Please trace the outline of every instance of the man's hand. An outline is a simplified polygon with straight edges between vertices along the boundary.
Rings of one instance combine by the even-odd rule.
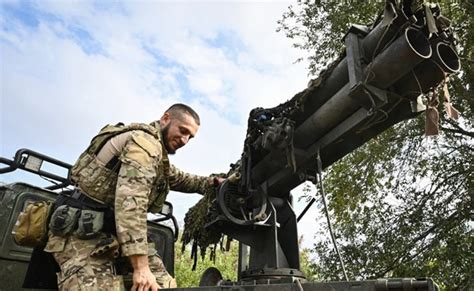
[[[148,264],[148,257],[145,255],[134,255],[129,257],[133,268],[134,269],[133,274],[133,285],[130,291],[147,291],[149,290],[154,291],[158,291],[159,289],[157,282],[155,277],[151,271]]]
[[[225,178],[219,177],[214,177],[213,181],[214,185],[214,186],[218,186],[219,185],[225,181]]]
[[[133,275],[133,285],[131,289],[133,291],[146,291],[150,290],[155,291],[159,290],[157,282],[155,277],[148,267],[147,269],[141,270],[134,270]]]

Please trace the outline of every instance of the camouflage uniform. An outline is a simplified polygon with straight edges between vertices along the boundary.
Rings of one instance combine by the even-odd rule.
[[[136,123],[118,130],[116,126],[106,126],[101,131],[92,141],[88,149],[81,155],[71,171],[71,177],[78,187],[90,197],[94,199],[114,206],[116,233],[122,256],[141,255],[149,255],[149,261],[150,267],[161,287],[174,287],[176,284],[173,278],[167,273],[161,260],[148,244],[147,239],[147,212],[156,212],[160,211],[170,189],[177,191],[189,193],[204,193],[211,183],[211,178],[187,174],[169,164],[167,153],[162,142],[161,131],[158,121],[149,125]],[[110,259],[103,259],[89,256],[96,248],[99,239],[81,240],[73,236],[62,237],[50,235],[45,251],[52,252],[61,269],[58,280],[60,290],[96,290],[100,289],[122,290],[123,286],[120,277],[115,275]],[[95,155],[108,139],[129,130],[131,134],[118,157],[119,163],[112,168],[101,165],[97,162]],[[83,289],[81,285],[88,287]]]

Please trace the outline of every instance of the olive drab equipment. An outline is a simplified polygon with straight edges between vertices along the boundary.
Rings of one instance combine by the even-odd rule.
[[[80,156],[74,165],[71,169],[70,174],[71,181],[78,186],[90,197],[106,204],[113,205],[114,201],[113,199],[120,167],[120,162],[117,157],[113,158],[107,165],[103,166],[97,162],[96,156],[100,150],[108,140],[116,136],[129,131],[140,130],[145,132],[151,135],[162,144],[162,139],[159,126],[156,122],[151,125],[139,123],[133,123],[126,126],[121,123],[114,125],[107,125],[101,129],[99,133],[93,138],[89,146]],[[166,177],[156,177],[167,181],[157,181],[160,192],[151,204],[149,210],[151,212],[158,212],[161,208],[169,190],[169,184]],[[169,160],[165,150],[162,156],[164,170],[165,176],[169,171]]]
[[[48,201],[36,201],[27,205],[25,209],[21,212],[13,229],[12,234],[16,243],[22,246],[35,247],[45,243],[47,237],[49,217],[51,216],[53,202]]]

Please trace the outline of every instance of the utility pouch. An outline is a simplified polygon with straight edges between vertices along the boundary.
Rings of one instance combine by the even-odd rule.
[[[104,212],[97,211],[91,210],[83,209],[78,220],[77,229],[73,234],[80,239],[89,239],[94,237],[98,235],[101,230],[102,230],[104,222]]]
[[[13,229],[12,234],[16,243],[22,246],[34,247],[40,245],[46,241],[48,229],[48,220],[52,211],[53,203],[48,201],[39,201],[28,204],[26,208],[21,212]]]
[[[65,205],[60,205],[53,213],[49,224],[49,228],[53,234],[59,236],[63,237],[68,235],[73,232],[76,228],[79,217],[81,213],[81,209]]]

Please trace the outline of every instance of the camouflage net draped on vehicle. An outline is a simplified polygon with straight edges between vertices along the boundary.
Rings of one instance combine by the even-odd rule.
[[[210,255],[211,259],[215,259],[215,253],[218,243],[222,241],[223,235],[221,232],[214,228],[205,228],[205,225],[215,218],[208,214],[217,212],[208,210],[213,207],[218,187],[213,185],[210,185],[200,200],[192,207],[188,211],[185,215],[184,222],[184,227],[183,234],[181,239],[182,243],[182,252],[184,252],[187,244],[192,243],[191,252],[191,257],[194,261],[192,270],[195,270],[197,265],[198,249],[200,249],[202,259],[204,259],[206,254],[207,248],[211,247],[211,253]],[[226,174],[214,174],[210,177],[220,177],[225,178]]]

